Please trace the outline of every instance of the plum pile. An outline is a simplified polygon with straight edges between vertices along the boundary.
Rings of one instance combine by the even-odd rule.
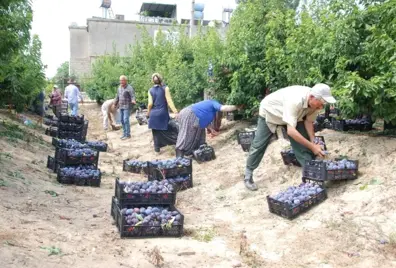
[[[135,208],[127,209],[125,208],[120,211],[125,218],[125,220],[128,225],[139,226],[145,226],[158,227],[165,226],[169,227],[174,226],[181,225],[182,215],[178,211],[174,210],[168,210],[167,208],[159,207],[153,207],[149,206],[147,207]]]
[[[61,148],[75,149],[79,149],[88,148],[88,146],[87,145],[80,142],[76,140],[72,139],[58,139],[57,142],[57,146]]]
[[[329,160],[325,160],[323,161],[327,164],[326,165],[327,170],[334,170],[351,169],[355,169],[357,168],[355,162],[345,159],[341,159],[343,160],[335,161]]]
[[[132,160],[128,160],[125,162],[127,166],[138,168],[146,168],[148,166],[147,161]]]
[[[171,193],[175,192],[174,186],[167,180],[163,180],[159,181],[137,182],[119,182],[125,193],[132,193],[136,194],[140,193],[141,194],[148,193],[157,194],[155,193],[162,194]]]
[[[178,167],[186,167],[191,165],[190,160],[187,158],[183,158],[179,157],[177,158],[166,160],[154,160],[149,162],[151,165],[159,169],[170,169]]]
[[[88,179],[90,178],[99,179],[100,175],[100,170],[96,169],[93,165],[86,166],[68,167],[64,167],[60,169],[60,175],[63,177],[70,177],[78,179]]]
[[[254,138],[255,136],[255,131],[251,131],[249,132],[244,132],[238,133],[238,143],[241,144],[250,144]]]
[[[79,149],[69,150],[67,153],[68,156],[73,157],[83,157],[81,156],[88,157],[93,157],[97,156],[97,151],[89,148],[77,148]]]
[[[303,202],[306,201],[315,196],[325,190],[319,186],[319,185],[311,183],[303,183],[298,186],[293,186],[289,187],[286,191],[276,194],[278,195],[272,196],[273,199],[283,203],[285,203],[294,207],[297,206]]]
[[[85,143],[87,144],[87,145],[92,148],[103,151],[107,150],[107,144],[103,142],[99,141],[89,141]]]
[[[317,137],[317,135],[314,139],[314,143],[320,145],[325,154],[329,154],[327,153],[329,152],[325,151],[325,143],[321,137]],[[293,156],[294,156],[294,150],[292,148],[288,147],[284,149],[283,148],[282,153],[287,154]]]

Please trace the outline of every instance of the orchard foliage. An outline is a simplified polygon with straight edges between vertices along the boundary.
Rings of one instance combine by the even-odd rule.
[[[5,0],[0,2],[0,26],[1,24],[0,36],[0,105],[9,104],[15,105],[16,109],[20,111],[31,103],[40,91],[44,90],[46,83],[41,60],[41,42],[37,35],[30,37],[30,31],[32,19],[32,12],[30,0]]]
[[[251,115],[257,108],[268,87],[272,91],[286,86],[296,84],[311,86],[320,82],[329,84],[339,100],[338,104],[346,117],[364,114],[396,123],[396,110],[392,107],[396,101],[396,0],[369,1],[365,0],[314,0],[308,5],[300,4],[306,1],[282,0],[251,0],[241,1],[232,18],[230,26],[224,38],[214,29],[210,29],[206,32],[200,31],[191,39],[184,33],[188,32],[182,26],[178,29],[180,38],[176,41],[168,40],[160,33],[155,40],[142,28],[143,37],[139,43],[131,46],[129,57],[120,58],[116,53],[102,57],[95,62],[91,79],[86,86],[91,97],[101,100],[114,97],[119,74],[127,74],[137,93],[138,101],[143,102],[147,101],[147,92],[151,85],[151,73],[160,72],[169,86],[179,109],[194,102],[202,100],[204,89],[214,88],[216,98],[225,103],[246,104],[246,114]],[[214,65],[214,75],[211,83],[208,78],[207,73],[209,61]]]

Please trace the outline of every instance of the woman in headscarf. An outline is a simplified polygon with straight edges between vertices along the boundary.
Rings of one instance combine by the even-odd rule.
[[[52,93],[49,95],[50,101],[50,105],[52,106],[52,110],[55,116],[56,116],[58,119],[61,112],[62,99],[62,95],[57,85],[54,85]]]
[[[160,148],[164,146],[176,143],[177,135],[177,128],[176,130],[172,128],[168,131],[170,116],[169,117],[168,105],[173,113],[177,114],[178,112],[174,105],[170,92],[169,88],[162,83],[162,77],[157,73],[152,74],[152,81],[154,85],[148,92],[148,108],[147,117],[149,118],[148,123],[148,127],[152,130],[154,145],[155,152],[160,152]]]
[[[176,154],[178,157],[189,156],[203,144],[206,142],[206,137],[205,128],[209,128],[212,135],[217,135],[218,133],[210,124],[219,112],[230,112],[239,109],[243,106],[227,105],[221,105],[217,100],[205,100],[184,108],[179,115],[179,132],[176,145]]]

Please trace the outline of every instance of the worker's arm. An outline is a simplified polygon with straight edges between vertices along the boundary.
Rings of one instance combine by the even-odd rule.
[[[150,90],[148,93],[148,104],[147,109],[148,107],[147,116],[148,117],[149,117],[151,110],[153,106],[153,101],[152,97],[150,93]]]
[[[229,112],[234,111],[238,109],[238,106],[234,105],[222,105],[220,109],[220,111],[225,112]]]
[[[170,87],[166,87],[165,90],[165,95],[167,102],[173,113],[177,114],[178,112],[173,102],[169,88]]]
[[[117,92],[114,104],[116,108],[117,107],[118,109],[119,103],[119,89],[117,89]]]

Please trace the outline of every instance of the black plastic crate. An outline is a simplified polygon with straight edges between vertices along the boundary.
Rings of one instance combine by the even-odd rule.
[[[317,184],[317,187],[321,189],[320,193],[316,192],[314,194],[310,195],[308,199],[300,201],[300,203],[298,204],[287,203],[286,201],[277,199],[268,195],[267,198],[268,207],[270,212],[277,215],[291,220],[295,218],[308,210],[314,206],[322,202],[327,198],[327,194],[326,190],[323,185]]]
[[[96,150],[100,152],[107,152],[108,147],[107,143],[99,141],[87,141],[85,144],[91,148]]]
[[[157,206],[151,205],[151,207],[160,207],[172,211],[176,211],[180,215],[180,219],[177,224],[162,224],[159,222],[154,225],[150,225],[141,221],[135,224],[132,223],[128,224],[123,213],[127,209],[135,207],[140,208],[142,207],[147,208],[149,207],[145,204],[138,204],[131,206],[127,206],[127,208],[120,209],[119,205],[116,200],[113,202],[117,205],[118,204],[117,209],[115,216],[116,224],[120,233],[120,238],[144,238],[175,237],[179,237],[183,236],[183,232],[184,218],[183,214],[172,205],[159,205]]]
[[[135,160],[125,159],[127,160],[123,160],[123,171],[138,174],[143,174],[148,175],[149,173],[148,162],[144,162],[145,164],[144,166],[140,166],[129,163],[132,161],[137,161],[139,160]]]
[[[56,163],[56,162],[55,158],[54,158],[50,156],[48,156],[47,161],[47,168],[53,171],[55,171]]]
[[[84,125],[82,124],[73,123],[59,122],[58,126],[58,130],[61,131],[78,132],[82,132],[83,128]]]
[[[57,173],[57,180],[59,183],[66,184],[74,184],[78,186],[83,186],[100,187],[101,181],[101,173],[99,169],[99,176],[90,175],[84,176],[78,176],[70,174],[71,175],[65,174],[63,174],[62,171],[63,168],[58,168]],[[67,168],[69,167],[64,167]]]
[[[356,131],[368,131],[372,130],[372,127],[373,123],[369,121],[365,121],[351,120],[350,119],[344,120],[345,119],[339,120],[338,120],[334,118],[332,120],[332,127],[334,130],[343,131],[351,131],[349,130]]]
[[[70,149],[85,148],[89,148],[89,146],[76,140],[72,139],[62,139],[54,137],[52,140],[52,145],[58,148],[66,148]],[[70,143],[68,145],[66,142],[66,141]]]
[[[322,181],[345,180],[353,180],[357,178],[358,174],[358,168],[359,162],[356,160],[346,160],[354,164],[352,169],[352,167],[340,169],[335,169],[329,168],[324,160],[311,160],[307,161],[303,169],[303,179],[309,179],[315,181]]]
[[[213,147],[206,145],[208,144],[203,144],[198,149],[193,152],[194,159],[199,163],[206,162],[216,159],[215,151],[214,151]]]
[[[171,178],[168,178],[168,180],[176,186],[176,191],[182,191],[191,188],[193,188],[193,178],[192,174],[188,174],[188,175],[179,176]]]
[[[63,162],[55,159],[55,167],[54,172],[57,173],[60,168],[67,167],[76,167],[78,166],[86,168],[94,169],[98,169],[98,165],[97,163],[87,164],[66,164]]]
[[[60,161],[68,165],[90,164],[98,164],[99,155],[98,151],[87,148],[81,149],[56,148],[55,155],[56,160]],[[85,153],[83,153],[76,155],[76,150],[89,150],[89,156]]]
[[[148,120],[146,114],[146,112],[144,111],[137,110],[136,113],[136,118],[138,122],[139,126],[140,125],[148,124]]]
[[[282,150],[281,153],[282,159],[285,165],[291,165],[299,167],[301,167],[300,163],[298,162],[294,153],[292,149],[285,149],[287,150]]]
[[[51,126],[58,126],[58,121],[53,119],[45,118],[43,120],[44,125]]]
[[[192,174],[192,159],[186,158],[181,159],[183,160],[178,159],[164,160],[162,161],[169,161],[165,164],[158,165],[158,161],[148,161],[148,180],[161,180],[167,178],[176,177],[180,175],[185,175]]]
[[[176,189],[175,185],[171,184],[174,190],[170,193],[125,193],[124,188],[128,182],[122,182],[116,177],[115,184],[115,196],[122,207],[126,205],[140,204],[144,204],[148,205],[152,204],[161,205],[175,204],[176,200]]]
[[[45,134],[52,137],[57,137],[58,135],[58,131],[57,127],[50,127],[45,130]]]
[[[66,113],[61,113],[59,120],[61,122],[66,123],[70,123],[83,124],[84,122],[84,115],[81,115],[73,116]]]
[[[238,144],[240,144],[243,150],[243,151],[248,152],[250,149],[251,143],[252,143],[255,136],[255,132],[257,131],[242,131],[237,133],[237,140]]]

